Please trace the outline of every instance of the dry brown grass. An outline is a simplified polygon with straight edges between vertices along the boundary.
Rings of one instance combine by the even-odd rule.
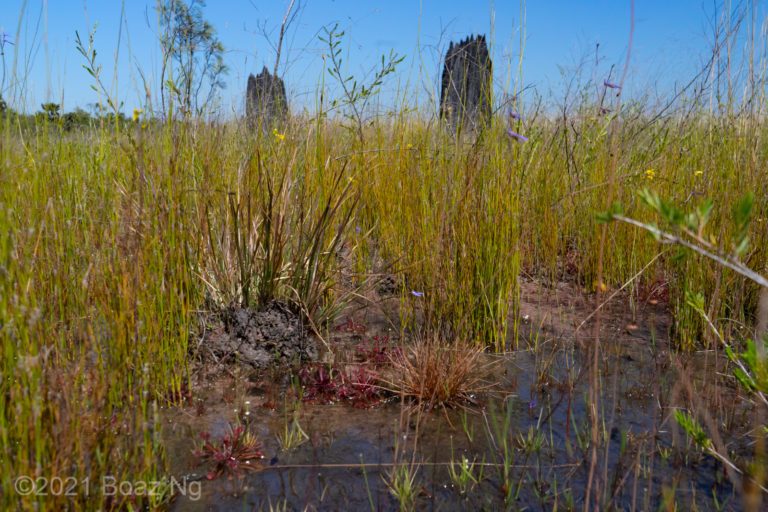
[[[418,341],[401,352],[391,355],[393,370],[389,378],[382,379],[392,391],[414,400],[417,407],[427,409],[437,406],[464,406],[467,402],[474,403],[474,394],[490,389],[494,385],[486,380],[495,364],[482,362],[482,351],[466,341],[444,342],[435,337],[430,337]]]

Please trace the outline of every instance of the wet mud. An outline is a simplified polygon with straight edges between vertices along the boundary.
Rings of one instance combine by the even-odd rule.
[[[494,362],[493,393],[480,393],[464,407],[417,412],[395,396],[369,408],[356,408],[345,402],[325,405],[304,402],[295,396],[295,379],[288,373],[265,370],[259,355],[254,371],[232,371],[220,378],[207,378],[188,405],[165,411],[163,428],[172,475],[202,480],[202,495],[196,500],[180,494],[173,503],[172,510],[399,510],[400,503],[392,489],[393,474],[414,473],[415,510],[467,510],[582,509],[590,472],[587,357],[597,330],[601,346],[600,402],[601,434],[607,440],[599,451],[596,469],[605,506],[623,510],[663,507],[673,498],[678,507],[711,510],[718,503],[738,511],[741,506],[721,464],[692,445],[673,418],[673,411],[681,405],[696,372],[712,372],[713,357],[705,353],[679,357],[670,354],[668,335],[672,321],[665,303],[651,300],[631,306],[624,296],[601,308],[601,315],[584,321],[594,309],[594,300],[572,283],[546,287],[532,280],[521,282],[521,300],[517,318],[518,348],[502,354],[486,354],[483,358]],[[225,435],[233,424],[243,424],[260,442],[264,457],[257,469],[209,480],[193,452],[201,432],[216,438]],[[350,348],[364,339],[391,334],[391,321],[380,313],[367,309],[355,312],[331,342]],[[237,318],[227,335],[238,340],[259,338],[248,333],[253,316],[235,312]],[[286,449],[281,440],[295,420],[307,436],[298,446]],[[462,488],[455,476],[465,459],[477,481]],[[736,452],[749,450],[747,439],[730,447]]]

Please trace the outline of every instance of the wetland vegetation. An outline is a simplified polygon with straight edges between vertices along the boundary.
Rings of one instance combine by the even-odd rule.
[[[377,68],[369,88],[349,85],[341,99],[319,97],[313,113],[295,113],[273,130],[250,130],[245,120],[197,116],[173,103],[164,120],[152,103],[130,115],[61,115],[54,104],[28,117],[4,102],[0,118],[0,507],[5,510],[423,510],[651,510],[759,510],[767,503],[768,369],[766,326],[768,319],[768,202],[765,55],[756,52],[741,71],[723,71],[729,42],[740,36],[734,27],[718,33],[719,50],[686,88],[661,100],[622,96],[623,78],[591,77],[604,69],[582,69],[559,99],[524,92],[520,82],[496,98],[490,122],[479,132],[452,134],[435,118],[435,107],[373,111],[377,88],[402,61],[394,54]],[[92,47],[77,41],[105,105],[115,105],[102,85]],[[342,33],[325,31],[331,52]]]

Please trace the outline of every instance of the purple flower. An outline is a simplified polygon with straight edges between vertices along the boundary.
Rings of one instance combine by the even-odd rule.
[[[424,293],[423,292],[411,291],[410,293],[415,296],[418,297],[423,297]]]
[[[2,34],[2,43],[0,43],[0,45],[11,44],[11,45],[15,44],[8,38],[8,34],[4,32]]]
[[[529,139],[526,137],[521,135],[514,132],[510,129],[507,130],[508,135],[517,141],[522,142],[527,142]]]
[[[606,80],[604,80],[604,86],[609,87],[607,88],[620,89],[621,87],[619,85],[609,82]]]
[[[535,400],[531,400],[528,405],[529,409],[533,409],[534,408],[536,404],[536,400],[534,399]]]
[[[360,227],[356,227],[356,231],[359,233],[362,232],[362,231]]]
[[[510,108],[509,112],[509,116],[513,119],[518,120],[522,120],[522,117],[518,114],[512,109]]]

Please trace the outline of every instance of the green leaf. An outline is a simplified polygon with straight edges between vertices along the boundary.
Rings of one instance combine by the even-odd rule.
[[[735,207],[734,214],[735,221],[739,229],[746,229],[751,219],[751,215],[754,203],[754,194],[749,193],[739,201]]]
[[[749,241],[750,241],[748,236],[744,236],[744,237],[738,245],[735,250],[735,251],[738,256],[742,256],[747,250],[749,246]]]
[[[751,339],[747,339],[746,342],[747,346],[746,350],[742,355],[742,357],[745,361],[749,367],[754,368],[757,366],[757,359],[756,348],[755,344]]]
[[[609,210],[605,212],[597,212],[596,217],[597,221],[601,223],[612,222],[614,219],[615,215],[623,215],[623,208],[621,202],[615,201]]]
[[[613,222],[614,218],[613,214],[609,211],[607,212],[600,212],[596,213],[596,220],[600,223],[606,223]]]
[[[704,431],[692,415],[679,409],[675,409],[674,412],[675,419],[686,432],[689,437],[701,448],[707,450],[711,449],[712,443],[708,438]]]
[[[699,219],[698,215],[694,213],[690,213],[686,215],[686,220],[685,224],[687,228],[694,231],[698,231],[700,226]]]
[[[655,211],[658,212],[660,209],[658,196],[647,188],[639,191],[638,194],[641,200]]]
[[[753,378],[745,372],[739,368],[734,368],[734,375],[745,388],[748,391],[754,391],[756,387],[756,384]]]
[[[702,314],[705,309],[705,303],[704,296],[700,292],[694,293],[689,290],[685,292],[686,303],[699,313]]]
[[[698,215],[700,225],[703,226],[707,224],[714,206],[714,201],[710,198],[708,198],[704,201],[697,207],[696,211],[697,217]]]

